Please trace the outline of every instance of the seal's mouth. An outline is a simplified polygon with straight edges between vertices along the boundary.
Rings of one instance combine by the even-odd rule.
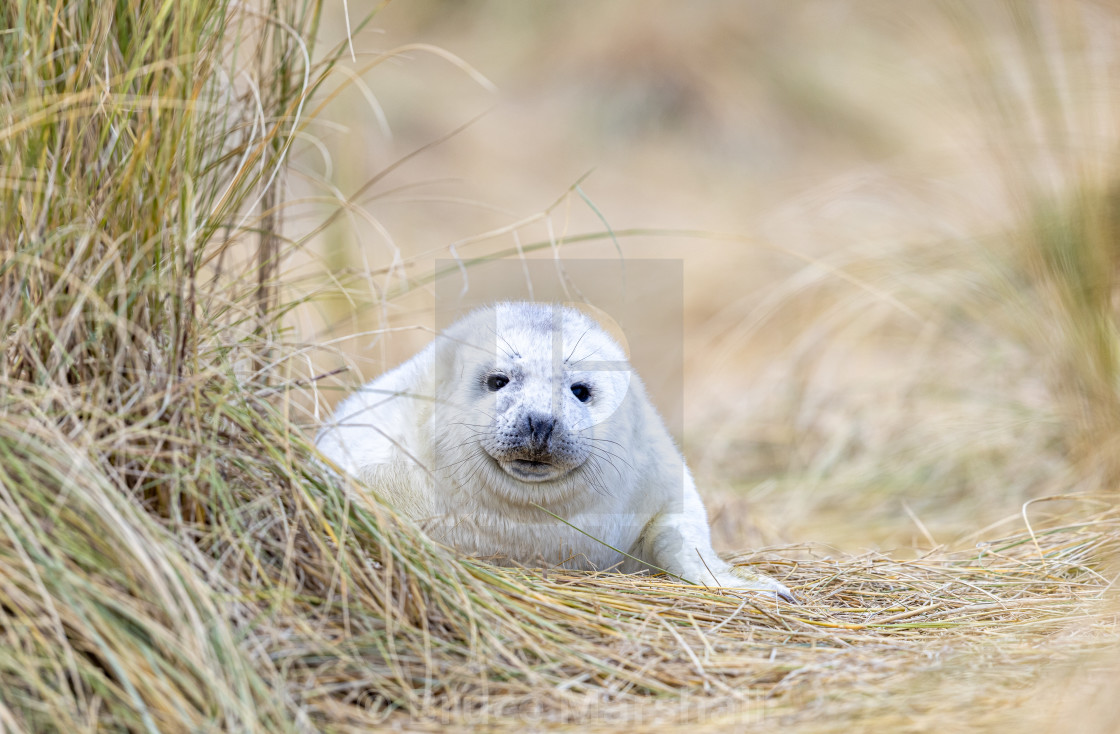
[[[510,463],[523,470],[534,471],[546,470],[547,467],[552,467],[553,465],[549,462],[532,460],[516,459]]]
[[[501,462],[502,466],[509,474],[523,481],[544,481],[555,477],[564,472],[561,468],[549,462],[525,459],[515,459],[507,462]]]

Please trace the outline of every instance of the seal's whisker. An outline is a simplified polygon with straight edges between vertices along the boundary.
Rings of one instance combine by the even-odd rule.
[[[467,483],[464,480],[469,478],[474,473],[474,466],[478,460],[478,452],[474,451],[461,461],[456,463],[453,470],[449,474],[448,478],[453,481],[459,486],[463,486]]]
[[[613,444],[625,450],[627,447],[620,442],[605,438],[597,436],[588,437],[591,441],[596,442],[608,443]]]
[[[488,329],[495,337],[503,342],[510,351],[502,350],[510,360],[521,358],[521,356],[513,346],[502,336],[494,329],[492,327],[488,327]]]
[[[611,459],[604,455],[593,451],[591,455],[596,458],[601,462],[607,463],[617,474],[620,482],[626,482],[621,472]]]
[[[593,446],[593,451],[597,451],[601,454],[618,460],[627,466],[629,469],[634,470],[634,467],[620,455],[598,446]]]
[[[595,459],[599,458],[592,456],[592,463],[590,467],[591,479],[590,483],[593,489],[598,493],[603,496],[609,497],[614,495],[607,489],[606,482],[599,461]]]
[[[477,436],[483,435],[489,433],[489,426],[484,426],[476,424],[471,424],[459,422],[453,422],[446,424],[450,426],[462,426],[472,433],[472,435]]]
[[[564,358],[564,362],[568,363],[585,336],[591,331],[591,327],[583,332],[576,342],[569,354]]]
[[[463,459],[438,467],[437,470],[442,471],[450,469],[459,465],[475,457],[478,453],[482,452],[480,440],[474,443],[479,447],[474,454],[472,454]]]
[[[569,366],[574,367],[589,359],[599,353],[600,349],[596,349],[580,359],[574,362],[568,362]]]
[[[491,423],[495,420],[495,416],[488,412],[476,406],[471,411],[479,413]]]

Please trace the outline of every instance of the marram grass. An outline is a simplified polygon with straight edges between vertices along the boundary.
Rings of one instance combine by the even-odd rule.
[[[430,730],[548,726],[741,729],[753,723],[814,729],[845,720],[893,728],[919,711],[957,728],[992,709],[1012,718],[1017,695],[1048,684],[1049,656],[1077,662],[1115,642],[1108,599],[1120,531],[1110,500],[1082,497],[1079,512],[964,552],[937,551],[917,560],[829,554],[813,547],[772,550],[751,559],[800,594],[795,607],[642,577],[498,568],[455,558],[375,502],[356,502],[315,461],[308,440],[291,422],[290,393],[307,385],[288,374],[280,317],[289,306],[277,291],[283,161],[311,95],[328,74],[337,50],[317,59],[311,46],[321,9],[317,3],[162,2],[107,5],[19,0],[0,8],[0,644],[0,729],[7,731],[367,731],[389,723]]]

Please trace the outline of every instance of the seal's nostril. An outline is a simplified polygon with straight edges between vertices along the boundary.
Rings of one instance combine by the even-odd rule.
[[[555,420],[550,416],[539,414],[529,414],[526,419],[529,436],[533,443],[540,445],[546,444],[552,433],[555,427]]]

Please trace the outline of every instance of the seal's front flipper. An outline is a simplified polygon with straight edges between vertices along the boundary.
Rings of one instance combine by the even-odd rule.
[[[789,588],[780,582],[768,576],[752,571],[745,567],[729,567],[728,571],[716,578],[720,586],[725,587],[763,592],[776,598],[791,604],[798,604],[799,602]]]
[[[786,586],[774,579],[746,568],[734,568],[718,556],[711,547],[709,530],[700,500],[694,490],[685,496],[696,500],[688,505],[685,512],[661,513],[649,523],[642,535],[638,555],[651,565],[700,585],[755,591],[795,604],[797,599]]]

